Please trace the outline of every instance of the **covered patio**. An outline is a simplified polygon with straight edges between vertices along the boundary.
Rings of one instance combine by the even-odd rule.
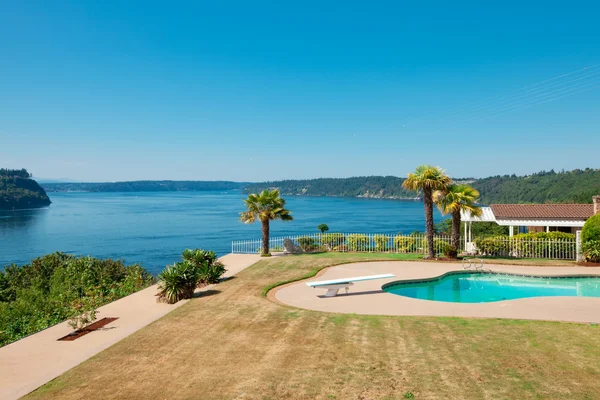
[[[493,204],[488,207],[482,207],[482,216],[474,216],[467,212],[461,212],[461,216],[465,229],[465,251],[470,252],[475,250],[472,234],[472,224],[479,222],[493,222],[501,226],[509,226],[509,237],[519,233],[557,231],[576,234],[582,229],[587,219],[593,215],[595,211],[594,204]]]

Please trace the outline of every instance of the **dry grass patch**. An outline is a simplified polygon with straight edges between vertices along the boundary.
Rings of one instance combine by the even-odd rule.
[[[575,324],[527,321],[377,316],[322,313],[276,304],[264,297],[263,290],[271,285],[312,275],[325,266],[346,262],[403,258],[397,255],[320,254],[269,258],[261,261],[218,287],[220,294],[197,298],[82,364],[31,394],[27,398],[81,399],[86,398],[171,399],[404,399],[414,395],[415,399],[511,399],[547,398],[600,399],[600,327]]]

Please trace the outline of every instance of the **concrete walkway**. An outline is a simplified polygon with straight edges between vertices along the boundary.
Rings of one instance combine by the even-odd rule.
[[[106,317],[118,317],[119,319],[109,324],[101,330],[90,333],[74,341],[57,341],[57,339],[71,333],[72,329],[64,322],[8,345],[0,348],[0,399],[5,400],[16,399],[32,391],[140,329],[186,303],[188,301],[181,301],[172,305],[156,302],[157,289],[155,285],[99,308],[98,319]],[[227,269],[226,277],[232,276],[261,259],[258,255],[238,254],[230,254],[221,258]],[[208,291],[213,285],[201,289]]]
[[[283,287],[276,291],[274,295],[277,300],[283,303],[301,308],[329,312],[381,315],[474,317],[543,320],[596,323],[600,323],[600,298],[588,297],[536,297],[484,303],[461,303],[424,300],[401,296],[385,292],[381,288],[385,283],[407,279],[416,279],[436,277],[448,272],[462,269],[460,263],[385,262],[371,262],[340,265],[329,268],[322,274],[308,281],[316,281],[390,273],[396,275],[396,278],[357,282],[346,295],[342,289],[337,297],[324,298],[325,290],[306,286],[306,281],[294,283]],[[498,265],[486,264],[485,268],[493,271],[520,274],[544,276],[571,275],[600,275],[600,268],[580,267],[547,267]]]

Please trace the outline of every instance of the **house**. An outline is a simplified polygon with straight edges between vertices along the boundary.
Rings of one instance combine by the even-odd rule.
[[[488,207],[482,207],[482,215],[478,217],[471,216],[468,212],[461,212],[462,220],[465,224],[465,243],[467,250],[472,246],[472,235],[471,228],[473,222],[494,222],[502,226],[509,226],[510,237],[517,233],[552,231],[575,233],[581,230],[587,219],[596,214],[600,214],[600,196],[593,196],[593,204],[493,204]]]

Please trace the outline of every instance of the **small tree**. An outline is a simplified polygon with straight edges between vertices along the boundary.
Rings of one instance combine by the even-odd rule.
[[[329,230],[329,228],[327,224],[321,224],[317,226],[317,228],[322,234]]]
[[[270,256],[269,239],[270,221],[278,219],[285,221],[291,221],[293,218],[290,211],[285,208],[285,199],[280,197],[280,193],[278,189],[272,190],[264,190],[259,194],[250,194],[247,199],[244,199],[247,209],[246,211],[240,213],[240,221],[248,224],[253,223],[258,219],[262,225],[262,235],[263,245],[262,256]]]

